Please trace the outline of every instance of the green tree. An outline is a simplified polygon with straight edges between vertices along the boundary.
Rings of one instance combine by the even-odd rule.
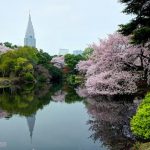
[[[82,54],[85,59],[88,59],[92,54],[94,50],[93,48],[89,47],[87,48],[83,51],[83,54]]]
[[[48,53],[42,51],[44,50],[40,50],[38,54],[37,53],[38,59],[39,59],[38,64],[45,64],[51,61],[52,58],[53,57],[48,54]]]
[[[34,78],[35,76],[37,80],[42,77],[42,80],[47,81],[52,79],[53,80],[58,81],[62,79],[62,71],[59,69],[53,66],[50,62],[52,58],[48,53],[41,51],[43,50],[38,51],[37,49],[30,47],[18,47],[17,49],[11,50],[7,52],[0,55],[0,76],[5,77],[20,77],[21,81],[22,81],[25,79],[34,80]],[[10,46],[13,44],[6,43]]]
[[[19,74],[17,75],[22,76],[23,74],[28,72],[29,73],[33,73],[33,65],[30,63],[29,62],[26,58],[19,57],[18,59],[17,57],[15,69],[16,74]]]
[[[148,0],[120,0],[120,2],[125,4],[126,6],[126,7],[123,12],[127,14],[133,14],[135,16],[129,23],[120,25],[120,27],[119,32],[125,35],[125,36],[130,35],[132,35],[132,41],[130,41],[134,44],[143,44],[143,45],[150,40],[150,1]]]
[[[13,45],[13,44],[9,42],[5,42],[4,45],[9,48],[11,49],[15,49],[19,47],[17,45]]]
[[[12,43],[8,42],[5,42],[4,45],[9,48],[12,48]]]
[[[82,55],[78,55],[69,54],[65,55],[65,61],[66,65],[70,68],[71,71],[75,71],[74,70],[76,66],[80,60],[84,60],[84,57]]]
[[[39,59],[38,58],[37,53],[38,55],[38,50],[36,48],[28,47],[19,47],[15,52],[15,53],[18,59],[18,57],[20,57],[28,59],[33,65],[37,64]]]
[[[14,71],[14,67],[15,61],[13,59],[6,57],[4,61],[0,63],[0,73],[1,73],[3,77],[8,76],[9,76],[10,73]]]
[[[29,72],[25,73],[24,72],[23,77],[24,81],[30,82],[34,82],[35,79],[33,75]]]

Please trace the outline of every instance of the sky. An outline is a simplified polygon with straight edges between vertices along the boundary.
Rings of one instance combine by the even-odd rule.
[[[90,44],[94,42],[98,42],[99,39],[106,38],[108,34],[114,33],[118,28],[119,24],[127,23],[131,18],[131,16],[128,16],[122,13],[124,6],[117,1],[119,0],[1,0],[0,7],[0,42],[5,42],[7,41],[19,45],[24,45],[24,38],[27,26],[28,21],[29,11],[30,10],[32,21],[34,27],[37,44],[37,49],[42,49],[52,55],[59,53],[59,49],[69,49],[71,53],[74,50],[84,50]]]

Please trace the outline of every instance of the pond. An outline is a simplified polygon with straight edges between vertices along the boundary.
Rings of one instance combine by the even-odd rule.
[[[128,135],[126,128],[128,127],[129,118],[134,114],[135,106],[132,102],[128,101],[125,103],[124,101],[112,100],[112,98],[104,97],[100,97],[97,99],[88,98],[84,99],[78,95],[76,91],[72,88],[67,86],[58,85],[50,86],[39,86],[35,87],[32,85],[21,87],[15,87],[0,89],[0,149],[9,150],[78,150],[112,150],[129,149],[133,144],[132,140],[124,134]]]

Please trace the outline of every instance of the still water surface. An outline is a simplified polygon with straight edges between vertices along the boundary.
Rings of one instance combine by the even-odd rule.
[[[125,114],[120,114],[119,110],[115,112],[108,111],[106,107],[109,105],[103,102],[99,107],[96,103],[90,103],[86,101],[79,97],[73,89],[68,88],[56,89],[53,87],[39,87],[36,89],[31,87],[26,90],[26,88],[22,89],[1,89],[0,92],[0,149],[5,150],[110,150],[112,149],[119,150],[117,144],[126,147],[130,145],[127,139],[122,136],[120,129],[122,126],[118,120],[122,120]],[[115,109],[121,104],[111,102],[111,104],[109,103],[111,110]],[[122,104],[123,108],[120,109],[125,112],[128,107]],[[117,118],[116,120],[113,118]]]

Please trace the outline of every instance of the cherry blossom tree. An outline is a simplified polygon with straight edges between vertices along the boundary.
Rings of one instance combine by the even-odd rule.
[[[93,61],[89,59],[89,60],[84,61],[80,61],[76,66],[76,69],[79,71],[81,71],[79,72],[85,74],[90,66],[93,65]]]
[[[87,89],[84,87],[80,86],[75,89],[77,94],[81,97],[83,98],[87,98],[89,95]]]
[[[77,69],[82,73],[86,73],[86,81],[85,85],[90,95],[103,95],[107,94],[111,95],[120,94],[131,94],[137,92],[138,90],[137,82],[141,79],[143,74],[143,70],[148,67],[148,60],[147,56],[150,56],[150,53],[146,47],[144,47],[140,46],[142,45],[134,46],[130,44],[129,45],[130,37],[126,37],[118,33],[114,33],[114,34],[108,36],[108,38],[103,40],[100,40],[99,44],[93,44],[93,46],[92,46],[94,50],[92,56],[86,61],[82,61],[77,65]]]
[[[55,56],[57,57],[53,57],[51,61],[51,63],[53,63],[55,67],[60,68],[60,69],[64,67],[65,66],[64,57],[65,56]]]
[[[0,46],[0,54],[7,52],[9,50],[11,49],[5,46],[1,45]]]

